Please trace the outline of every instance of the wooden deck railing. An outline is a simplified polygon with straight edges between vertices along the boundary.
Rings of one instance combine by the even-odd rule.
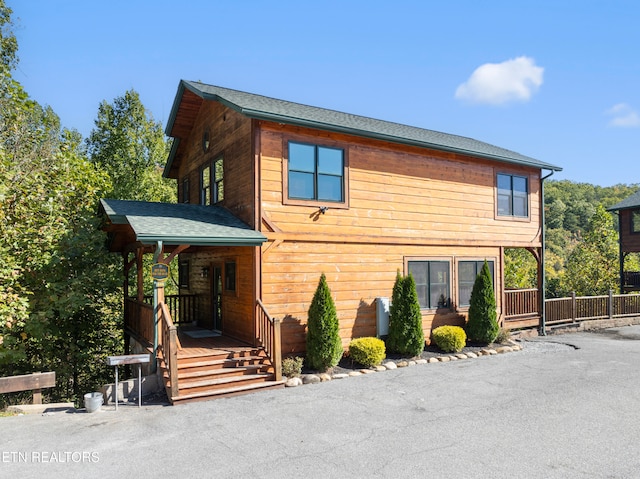
[[[165,302],[170,312],[173,323],[179,325],[191,323],[196,320],[196,307],[197,295],[193,294],[177,294],[175,295],[165,295]],[[153,296],[147,294],[144,298],[145,303],[152,304],[153,302]]]
[[[579,297],[573,293],[571,297],[549,299],[545,299],[545,324],[549,326],[576,323],[581,321],[605,319],[634,316],[640,316],[640,295],[632,294],[614,295],[612,290],[608,295]],[[506,321],[517,321],[525,317],[539,317],[538,306],[538,290],[509,290],[505,292],[504,316]]]
[[[258,298],[256,306],[256,337],[259,346],[263,347],[266,353],[269,357],[274,368],[275,374],[275,380],[282,380],[282,363],[281,343],[280,320],[276,318],[272,318],[266,310],[262,302]]]
[[[177,353],[180,345],[176,326],[173,324],[169,310],[166,304],[161,302],[159,305],[160,311],[159,323],[161,343],[158,348],[161,349],[164,361],[169,372],[170,388],[168,392],[171,398],[177,397],[179,393],[178,384],[178,364]]]
[[[127,298],[125,301],[125,329],[127,329],[141,340],[149,344],[153,345],[154,339],[154,315],[153,306],[144,302],[140,302],[133,298]]]

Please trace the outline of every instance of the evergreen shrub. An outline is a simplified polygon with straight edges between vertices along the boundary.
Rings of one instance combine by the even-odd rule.
[[[337,365],[343,354],[342,342],[339,333],[339,323],[335,306],[324,273],[321,276],[308,312],[306,343],[306,357],[309,368],[320,371],[324,371]]]
[[[432,336],[433,340],[440,349],[446,352],[460,352],[466,344],[466,334],[463,328],[456,326],[445,325],[437,328],[432,331]]]
[[[496,304],[492,278],[486,259],[484,264],[474,283],[471,295],[466,330],[467,336],[470,341],[486,344],[492,343],[497,337],[499,330],[499,325],[497,321]]]
[[[304,358],[296,356],[297,357],[287,357],[282,360],[282,374],[288,378],[297,377],[301,375],[304,359]]]
[[[425,342],[422,326],[422,316],[414,279],[411,274],[403,278],[398,271],[392,294],[392,303],[390,309],[389,333],[387,339],[387,347],[390,351],[411,356],[418,356],[424,350]]]
[[[354,361],[364,366],[370,367],[381,363],[384,358],[386,357],[385,344],[383,340],[373,337],[365,337],[352,340],[349,345],[349,355]]]

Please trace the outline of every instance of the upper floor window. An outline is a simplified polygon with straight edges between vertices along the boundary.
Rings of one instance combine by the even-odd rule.
[[[211,205],[219,202],[224,199],[224,171],[223,158],[221,157],[204,166],[200,172],[200,204],[205,205]]]
[[[421,309],[432,309],[449,307],[450,303],[450,261],[408,261],[408,270],[414,279]]]
[[[484,260],[480,261],[458,261],[458,302],[459,306],[469,306],[470,304],[471,293],[477,276],[480,272],[484,264]],[[487,261],[487,262],[492,278],[494,277],[494,261]]]
[[[184,203],[188,203],[190,202],[189,195],[190,194],[189,189],[189,180],[188,178],[184,178],[182,183],[181,194],[181,202]]]
[[[288,197],[294,199],[339,202],[345,202],[345,171],[344,150],[323,146],[293,142],[289,142],[287,179],[288,185]]]
[[[528,177],[504,174],[497,174],[497,214],[500,216],[506,216],[521,217],[525,218],[529,216],[528,187]]]
[[[634,233],[640,233],[640,210],[636,210],[631,212],[631,232]]]

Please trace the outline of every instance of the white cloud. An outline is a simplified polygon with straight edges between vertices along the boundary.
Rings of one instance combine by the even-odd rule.
[[[613,106],[613,107],[606,111],[606,114],[612,117],[609,123],[610,126],[619,127],[640,127],[640,115],[629,105],[625,103],[620,103]]]
[[[455,92],[455,98],[473,103],[498,105],[518,101],[527,102],[543,83],[544,68],[535,65],[535,60],[524,55],[501,63],[486,63],[477,68],[466,82],[460,85]]]

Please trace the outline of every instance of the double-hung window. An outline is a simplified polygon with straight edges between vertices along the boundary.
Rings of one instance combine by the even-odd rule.
[[[200,204],[205,205],[211,205],[219,202],[224,199],[224,165],[223,158],[221,156],[212,162],[205,165],[200,171]]]
[[[631,212],[631,232],[634,233],[640,233],[640,210],[635,210]]]
[[[498,216],[507,216],[525,218],[529,217],[529,198],[528,177],[505,174],[497,174],[497,212]]]
[[[416,284],[416,289],[421,309],[432,309],[449,307],[450,303],[450,261],[435,260],[433,261],[408,261],[408,271],[413,277]]]
[[[477,276],[481,271],[484,264],[484,260],[480,261],[458,261],[458,305],[463,307],[471,305],[470,304],[471,293]],[[487,261],[488,266],[493,280],[494,275],[494,261]]]
[[[288,142],[288,164],[287,173],[288,199],[336,202],[345,202],[345,166],[344,149],[294,142]]]

